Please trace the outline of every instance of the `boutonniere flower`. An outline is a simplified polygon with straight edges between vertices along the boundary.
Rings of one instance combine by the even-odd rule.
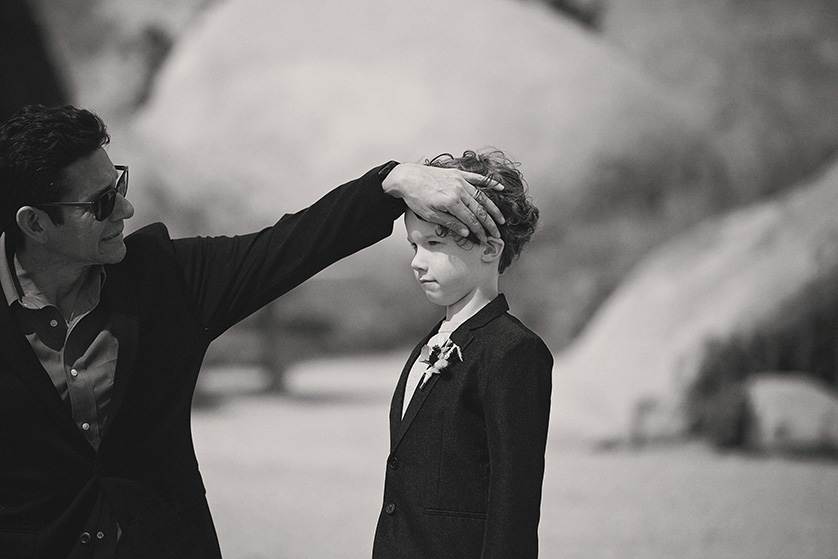
[[[422,389],[427,381],[431,378],[431,375],[440,373],[447,368],[454,358],[458,358],[462,362],[462,353],[460,347],[449,339],[447,339],[442,345],[424,346],[421,350],[420,361],[429,364],[421,379],[418,387]]]

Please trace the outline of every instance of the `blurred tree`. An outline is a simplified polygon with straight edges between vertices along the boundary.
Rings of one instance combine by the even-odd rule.
[[[157,25],[149,25],[143,29],[141,36],[136,41],[135,49],[143,59],[141,67],[145,73],[139,83],[137,93],[131,103],[133,109],[140,107],[149,99],[154,86],[155,80],[173,46],[173,39],[166,31]]]
[[[0,81],[3,85],[0,89],[0,121],[5,121],[23,105],[37,103],[48,105],[58,105],[67,102],[67,93],[64,85],[58,75],[46,48],[40,25],[26,0],[3,0],[0,16]]]
[[[604,0],[543,0],[551,7],[589,28],[597,29],[600,16],[604,8]]]

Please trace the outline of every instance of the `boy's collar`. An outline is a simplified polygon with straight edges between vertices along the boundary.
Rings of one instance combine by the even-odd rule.
[[[481,328],[491,321],[509,310],[508,304],[504,294],[501,293],[464,322],[450,335],[450,339],[463,350],[470,343],[473,338],[472,331]]]
[[[508,304],[504,294],[500,293],[491,301],[485,305],[471,317],[464,322],[462,326],[467,326],[470,330],[481,327],[501,314],[509,310]]]

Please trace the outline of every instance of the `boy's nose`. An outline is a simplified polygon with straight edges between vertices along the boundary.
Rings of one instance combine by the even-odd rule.
[[[425,268],[424,260],[421,256],[421,252],[417,252],[413,257],[410,264],[412,269],[417,270],[421,270]]]

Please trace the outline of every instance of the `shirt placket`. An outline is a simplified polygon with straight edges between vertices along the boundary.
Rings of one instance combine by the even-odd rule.
[[[88,359],[94,345],[85,334],[85,318],[93,311],[92,307],[67,322],[57,308],[51,305],[39,306],[39,302],[24,297],[22,301],[21,317],[24,322],[31,325],[27,338],[50,376],[52,381],[63,400],[69,404],[70,412],[74,422],[91,445],[98,449],[101,434],[100,401],[101,397],[97,397],[97,389],[94,376],[88,365]]]
[[[95,386],[86,363],[86,352],[70,351],[76,344],[77,333],[79,324],[87,313],[69,323],[67,336],[62,353],[62,357],[73,419],[80,430],[94,448],[98,448],[100,437],[100,425]],[[68,353],[72,355],[82,354],[74,360],[68,357]]]

